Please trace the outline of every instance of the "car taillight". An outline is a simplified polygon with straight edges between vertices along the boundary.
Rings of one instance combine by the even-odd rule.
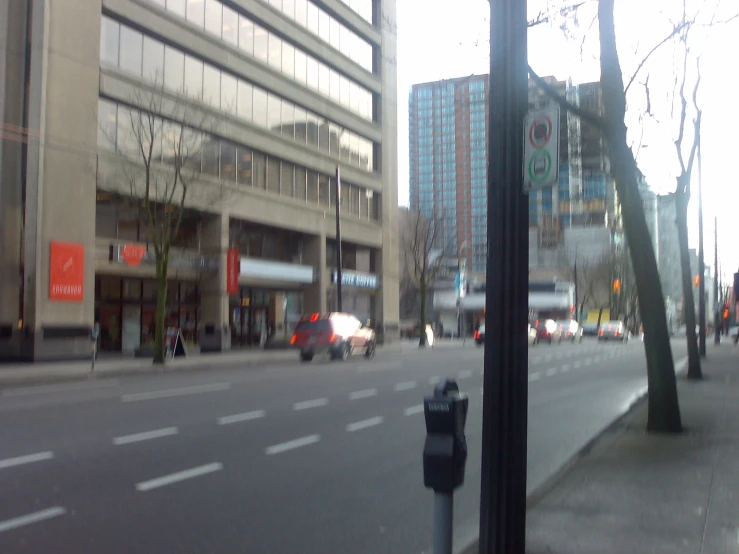
[[[294,345],[296,343],[297,339],[297,335],[295,334],[293,334],[291,338],[290,343]]]
[[[331,333],[329,340],[329,342],[334,342],[334,341],[336,337],[335,333]]]
[[[604,332],[602,329],[600,330],[599,330],[598,334],[600,335],[598,336],[603,336]]]
[[[479,339],[480,334],[479,331],[475,331],[474,334],[474,339]]]

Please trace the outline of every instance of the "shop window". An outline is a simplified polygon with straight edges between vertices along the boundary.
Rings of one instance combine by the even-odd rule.
[[[193,283],[181,283],[181,302],[186,303],[198,303],[199,301],[198,289],[197,284]]]
[[[121,279],[112,277],[100,277],[100,298],[103,300],[119,300],[121,297]]]
[[[142,281],[138,279],[123,279],[123,298],[126,300],[140,300],[142,293]]]
[[[156,303],[158,295],[158,290],[156,281],[152,280],[145,280],[143,283],[143,300],[146,302],[151,302]]]

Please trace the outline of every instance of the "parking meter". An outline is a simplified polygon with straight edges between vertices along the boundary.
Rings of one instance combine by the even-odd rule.
[[[464,431],[468,408],[468,397],[460,394],[456,381],[448,379],[436,386],[433,396],[424,397],[424,411],[427,434],[424,447],[423,458],[424,485],[438,493],[450,494],[463,483],[467,451],[467,445]]]

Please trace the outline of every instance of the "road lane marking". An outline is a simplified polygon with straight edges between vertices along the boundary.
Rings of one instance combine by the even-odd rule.
[[[126,394],[121,396],[121,402],[130,402],[175,397],[196,394],[221,391],[227,390],[231,388],[231,383],[216,383],[212,384],[195,386],[138,393]]]
[[[268,455],[274,455],[316,443],[320,440],[320,435],[315,434],[267,447],[265,453]]]
[[[21,527],[27,525],[39,522],[63,515],[67,513],[65,508],[57,506],[36,512],[0,522],[0,533]]]
[[[253,420],[257,419],[264,418],[266,414],[264,410],[257,410],[243,413],[220,417],[217,420],[218,425],[226,425],[240,422]]]
[[[90,383],[81,383],[54,385],[38,386],[15,388],[4,390],[0,394],[5,397],[15,397],[32,395],[37,394],[45,394],[71,392],[91,390],[113,387],[118,387],[118,379],[111,379],[109,380],[103,380]]]
[[[564,358],[565,354],[561,353],[558,353],[556,356],[557,359],[561,359]]]
[[[397,392],[408,390],[415,388],[417,385],[416,381],[407,381],[409,382],[405,382],[399,383],[394,386],[394,390]]]
[[[556,375],[557,373],[557,369],[555,368],[551,368],[546,371],[546,376],[550,377]]]
[[[404,410],[404,415],[407,416],[419,414],[424,412],[424,405],[422,404],[421,404],[409,407]]]
[[[223,465],[216,462],[181,471],[136,484],[136,490],[144,492],[196,477],[219,471],[223,469]]]
[[[382,424],[385,419],[381,416],[377,416],[370,418],[364,420],[348,424],[346,427],[347,432],[354,432]]]
[[[561,367],[560,371],[564,373],[570,371],[570,366],[569,364],[565,364]]]
[[[429,384],[432,385],[438,384],[441,380],[441,377],[437,376],[433,376],[429,378]]]
[[[583,366],[586,366],[591,365],[592,362],[592,358],[588,358],[583,361]]]
[[[327,398],[319,398],[319,399],[297,402],[293,406],[293,410],[297,411],[319,407],[325,406],[329,403]]]
[[[471,377],[473,373],[472,370],[463,370],[458,373],[458,377],[459,379],[463,379]]]
[[[574,368],[577,369],[581,367],[582,366],[582,362],[580,361],[575,361],[574,364]]]
[[[538,380],[541,378],[541,373],[537,372],[535,373],[533,373],[529,376],[528,381],[531,382]]]
[[[375,388],[370,389],[366,389],[350,393],[349,398],[350,400],[354,400],[366,398],[375,396],[378,394],[378,390]]]
[[[117,446],[159,438],[178,434],[178,427],[165,428],[118,437],[112,439],[113,444]]]
[[[3,469],[20,465],[52,459],[54,456],[52,451],[48,451],[28,455],[0,460],[0,469]]]

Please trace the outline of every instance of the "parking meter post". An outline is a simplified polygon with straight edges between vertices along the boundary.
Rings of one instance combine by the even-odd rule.
[[[453,491],[463,484],[465,467],[467,456],[467,445],[464,431],[468,408],[468,398],[460,394],[456,381],[448,379],[437,385],[432,396],[424,397],[424,411],[427,435],[424,447],[423,460],[424,486],[434,490],[433,554],[451,554],[453,541]]]

